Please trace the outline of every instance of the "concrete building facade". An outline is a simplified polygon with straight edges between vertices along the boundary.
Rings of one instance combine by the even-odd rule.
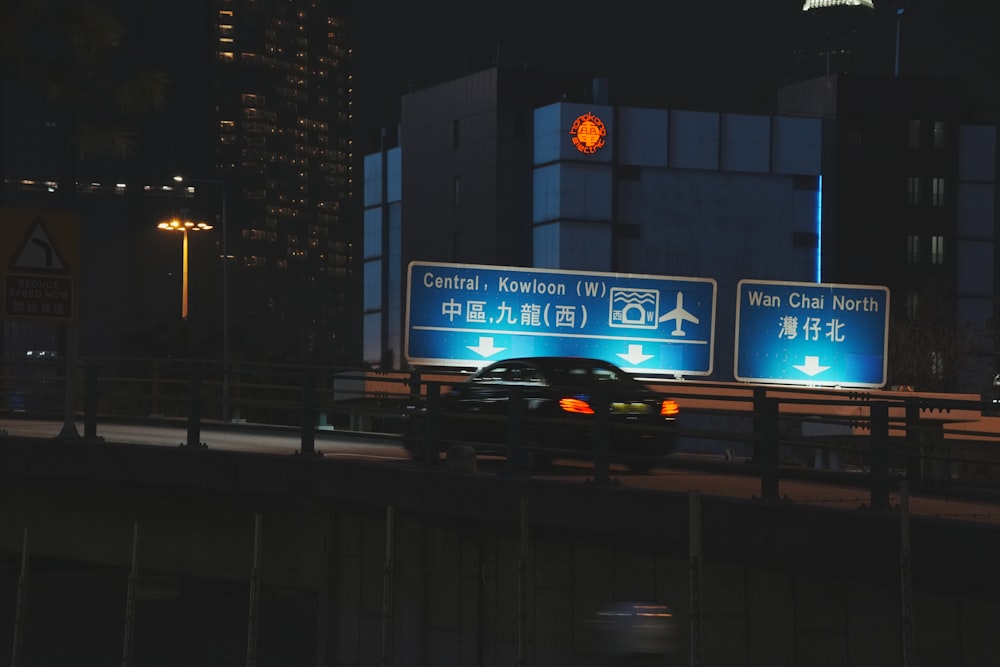
[[[718,281],[714,374],[710,379],[732,380],[736,284],[742,279],[881,285],[891,288],[892,308],[911,329],[933,325],[948,333],[928,338],[920,359],[900,364],[888,383],[940,388],[949,383],[980,391],[992,376],[983,372],[983,341],[991,341],[997,145],[996,127],[964,125],[946,96],[948,83],[898,79],[882,98],[870,96],[884,82],[836,74],[806,83],[781,95],[782,112],[767,115],[684,109],[633,107],[611,102],[608,81],[595,80],[589,88],[566,85],[574,94],[526,86],[529,76],[494,68],[406,95],[397,140],[365,158],[365,312],[364,359],[387,367],[404,368],[406,266],[413,260],[708,278]],[[959,325],[979,343],[958,340]]]

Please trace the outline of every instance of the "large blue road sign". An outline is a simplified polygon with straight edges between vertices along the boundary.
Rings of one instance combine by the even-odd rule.
[[[716,282],[710,279],[422,262],[411,262],[408,273],[406,358],[413,365],[480,367],[495,360],[518,356],[584,356],[604,359],[630,371],[645,374],[704,375],[712,373],[715,317]]]
[[[889,289],[881,286],[849,285],[742,280],[738,283],[735,378],[740,381],[760,381],[811,386],[880,387],[886,383],[886,357],[888,334]]]

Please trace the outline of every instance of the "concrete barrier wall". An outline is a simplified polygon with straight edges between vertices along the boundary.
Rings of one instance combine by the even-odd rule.
[[[28,607],[22,664],[106,664],[120,658],[126,622],[125,603],[135,521],[139,523],[135,664],[245,664],[249,631],[255,517],[261,516],[260,589],[256,632],[258,664],[297,665],[608,665],[594,621],[596,611],[614,601],[656,601],[675,612],[675,651],[654,664],[687,665],[694,650],[706,667],[902,665],[903,625],[901,616],[898,517],[702,498],[700,586],[691,582],[689,497],[590,485],[539,484],[523,479],[382,468],[345,463],[329,466],[272,458],[222,458],[229,465],[189,471],[192,460],[155,463],[156,452],[90,452],[76,467],[107,472],[76,477],[64,460],[44,468],[31,451],[0,453],[0,553],[0,652],[12,649],[24,528],[29,534]],[[1000,651],[1000,608],[995,604],[1000,578],[986,567],[997,552],[995,529],[958,524],[913,523],[913,646],[917,663],[938,667],[991,665]],[[693,609],[699,609],[700,644],[692,644]]]

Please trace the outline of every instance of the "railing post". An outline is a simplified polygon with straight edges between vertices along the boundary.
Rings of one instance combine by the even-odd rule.
[[[688,491],[689,505],[689,553],[690,587],[690,667],[702,667],[703,630],[702,625],[703,616],[702,591],[702,523],[701,500],[700,491],[693,489]]]
[[[920,408],[916,399],[908,398],[905,401],[906,443],[905,459],[906,463],[906,476],[910,479],[917,479],[921,477],[923,446],[922,447],[923,436],[920,426]]]
[[[910,531],[909,493],[908,482],[904,479],[900,485],[900,576],[902,645],[903,667],[911,667],[915,666],[914,647],[914,631],[912,573],[912,561]]]
[[[439,462],[441,449],[440,412],[440,382],[427,382],[426,427],[423,446],[423,462],[428,465],[433,465]]]
[[[610,408],[610,401],[607,391],[601,387],[594,392],[593,401],[593,406],[595,413],[595,421],[593,449],[594,461],[594,481],[598,483],[605,483],[610,481],[610,471],[609,450],[611,435]]]
[[[316,418],[316,374],[310,370],[304,374],[302,386],[302,399],[300,437],[300,454],[309,456],[316,455],[315,442]]]
[[[381,665],[389,666],[393,664],[393,615],[395,559],[395,507],[389,504],[386,508],[385,531],[385,549],[383,566],[382,641]]]
[[[97,435],[97,370],[96,365],[92,363],[87,363],[84,368],[84,438],[95,439]]]
[[[754,457],[760,466],[761,478],[761,495],[763,500],[779,500],[778,463],[779,442],[778,444],[779,403],[777,399],[767,398],[764,392],[755,392]]]
[[[26,623],[26,610],[28,590],[29,546],[29,530],[26,526],[23,530],[21,557],[21,567],[17,582],[17,587],[13,636],[12,641],[12,657],[10,663],[12,667],[18,667],[21,663],[21,649]]]
[[[409,395],[411,401],[419,401],[421,394],[421,373],[415,370],[411,370],[407,384],[409,387]]]
[[[231,363],[227,366],[230,367],[228,383],[229,385],[229,421],[234,423],[243,422],[240,409],[241,405],[241,388],[240,365]]]
[[[884,401],[873,401],[870,405],[870,479],[871,483],[870,498],[871,508],[875,510],[885,510],[889,508],[889,477],[888,434],[889,429],[888,402]]]
[[[160,365],[158,361],[153,361],[151,371],[150,410],[149,414],[154,417],[163,415],[160,408]]]
[[[202,369],[200,364],[195,363],[191,365],[188,387],[188,408],[187,431],[187,440],[182,446],[193,448],[207,448],[205,444],[200,441],[201,390]]]
[[[257,663],[257,657],[259,621],[259,601],[261,585],[261,578],[260,574],[261,566],[262,532],[262,514],[256,513],[254,519],[254,529],[252,563],[250,573],[250,581],[246,662],[246,667],[254,667]]]
[[[136,589],[138,582],[138,554],[140,525],[138,521],[133,521],[133,528],[131,558],[131,565],[127,580],[124,634],[122,657],[122,667],[130,667],[132,662],[134,639]]]
[[[524,454],[523,446],[526,435],[526,416],[527,412],[522,387],[514,385],[510,387],[508,403],[506,472],[511,473],[518,472],[522,468]]]

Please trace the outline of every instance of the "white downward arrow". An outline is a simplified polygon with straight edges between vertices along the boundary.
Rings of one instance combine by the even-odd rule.
[[[819,366],[819,356],[805,356],[805,365],[796,365],[793,367],[809,376],[813,376],[830,368],[829,366]]]
[[[507,348],[497,347],[494,346],[494,339],[491,337],[480,337],[478,346],[466,346],[471,350],[484,357],[488,357],[501,351]]]
[[[654,355],[643,354],[642,345],[628,345],[628,354],[618,353],[618,356],[634,365],[641,363],[653,357]]]

